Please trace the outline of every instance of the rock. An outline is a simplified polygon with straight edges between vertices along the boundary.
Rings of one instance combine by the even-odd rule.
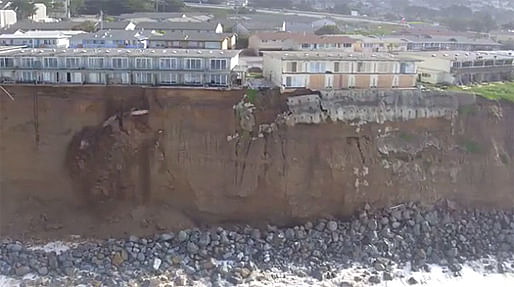
[[[339,287],[353,287],[353,284],[347,281],[342,281],[341,283],[340,281]]]
[[[409,285],[413,285],[418,284],[418,282],[415,278],[411,277],[410,277],[407,282]]]
[[[392,228],[397,229],[402,225],[398,222],[393,222],[392,224]]]
[[[130,235],[129,240],[131,242],[137,243],[139,240],[139,238],[138,237],[134,235]]]
[[[239,271],[238,272],[240,276],[244,279],[248,278],[251,274],[252,272],[247,268],[241,268],[237,270]]]
[[[192,254],[197,254],[199,250],[199,247],[195,244],[193,242],[189,242],[187,245],[187,251]]]
[[[12,252],[19,252],[23,250],[23,246],[17,243],[13,243],[15,244],[9,244],[7,245],[7,249]]]
[[[188,235],[185,231],[182,230],[178,233],[177,238],[179,242],[186,242],[184,241],[188,240],[189,236]]]
[[[169,241],[173,239],[174,237],[174,233],[165,233],[161,234],[159,239],[162,241]]]
[[[116,266],[120,266],[124,261],[123,256],[122,258],[121,252],[117,252],[117,254],[116,252],[112,259],[112,264],[114,264]]]
[[[377,230],[378,226],[378,224],[376,220],[374,219],[373,219],[369,221],[368,224],[368,228],[373,231]]]
[[[240,275],[236,273],[237,274],[233,274],[228,278],[228,282],[229,282],[235,285],[239,285],[239,284],[243,283],[243,279]]]
[[[49,271],[47,267],[45,266],[38,268],[38,270],[37,270],[39,275],[43,276],[47,275]]]
[[[379,277],[377,276],[370,276],[368,280],[369,283],[375,284],[379,284],[381,281]]]
[[[187,284],[187,280],[186,277],[179,275],[176,278],[175,276],[174,285],[175,286],[185,286]]]
[[[462,268],[459,264],[453,263],[451,264],[449,264],[448,267],[452,272],[458,272],[462,270]]]
[[[137,260],[141,262],[145,260],[146,258],[144,253],[138,253],[137,256]]]
[[[15,267],[15,272],[16,276],[20,276],[20,277],[25,275],[31,272],[31,271],[30,267],[26,266],[21,266],[16,268]]]
[[[336,231],[338,229],[338,225],[336,221],[329,221],[327,225],[328,230],[332,232]]]
[[[206,232],[200,235],[200,238],[198,242],[199,246],[205,247],[209,245],[211,241],[210,234]]]
[[[161,266],[162,260],[159,258],[154,258],[153,264],[152,266],[154,270],[159,270],[160,266]]]
[[[251,238],[255,240],[256,241],[260,240],[261,238],[261,234],[260,230],[256,229],[253,229],[251,233]]]
[[[383,280],[385,281],[389,281],[393,280],[393,278],[392,274],[388,272],[384,272],[383,275]]]

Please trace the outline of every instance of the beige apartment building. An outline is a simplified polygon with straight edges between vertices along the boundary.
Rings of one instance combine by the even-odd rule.
[[[275,84],[286,89],[305,88],[316,90],[329,89],[364,88],[411,88],[416,86],[416,59],[398,56],[386,53],[376,54],[344,53],[330,52],[265,52],[263,59],[263,76]]]

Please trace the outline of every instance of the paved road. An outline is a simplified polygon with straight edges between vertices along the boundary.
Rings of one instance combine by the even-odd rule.
[[[384,21],[360,16],[359,17],[330,13],[324,12],[302,11],[286,9],[275,9],[257,8],[256,11],[260,13],[302,16],[320,19],[326,17],[330,17],[337,20],[351,22],[362,22],[378,24],[403,25],[397,22]],[[231,8],[230,6],[209,4],[204,4],[185,2],[185,5],[191,7],[203,8],[224,9]]]

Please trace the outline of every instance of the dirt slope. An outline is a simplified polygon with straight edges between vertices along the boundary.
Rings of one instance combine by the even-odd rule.
[[[1,107],[0,154],[0,232],[2,236],[50,238],[73,234],[103,237],[114,235],[151,233],[159,230],[213,223],[231,222],[288,224],[318,216],[346,216],[368,201],[378,207],[412,199],[428,203],[441,199],[453,199],[466,206],[510,208],[514,205],[514,104],[479,101],[477,105],[463,109],[455,120],[421,119],[402,122],[364,125],[359,128],[338,122],[315,125],[279,126],[277,130],[260,137],[254,132],[245,133],[233,108],[241,99],[242,91],[215,91],[112,87],[50,87],[12,86],[6,88],[16,97],[14,102],[4,95],[0,96]],[[260,99],[255,114],[256,123],[271,122],[285,109],[283,96],[269,95]]]

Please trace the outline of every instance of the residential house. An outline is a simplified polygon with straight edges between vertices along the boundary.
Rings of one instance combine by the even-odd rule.
[[[100,49],[23,49],[0,52],[0,78],[8,82],[55,84],[101,84],[170,86],[168,85],[230,87],[234,74],[234,69],[238,64],[240,51],[236,50],[144,49],[112,49],[102,48]]]
[[[513,61],[514,55],[514,51],[483,51],[479,52],[459,51],[437,51],[435,52],[410,52],[404,53],[406,56],[420,60],[418,64],[418,77],[420,81],[435,84],[465,84],[496,81],[512,80],[514,71]]]
[[[478,38],[474,39],[466,36],[447,36],[425,35],[417,35],[415,36],[395,36],[395,38],[407,42],[407,51],[428,51],[451,50],[463,50],[467,51],[488,50],[499,50],[502,45],[490,39],[486,38]],[[391,40],[393,37],[389,37]]]
[[[25,32],[30,31],[68,31],[77,30],[77,31],[81,30],[81,25],[83,22],[64,21],[58,22],[47,22],[49,23],[41,22],[35,22],[27,20],[22,20],[24,21],[19,21],[11,25],[6,27],[0,31],[0,33],[13,33],[17,31],[21,31]]]
[[[214,16],[209,14],[201,13],[193,13],[171,12],[137,12],[131,13],[122,14],[116,17],[120,21],[130,21],[135,23],[146,22],[167,22],[165,21],[174,22],[207,22],[211,20]]]
[[[223,33],[223,27],[221,23],[215,22],[171,22],[167,21],[163,22],[142,22],[136,23],[130,21],[126,22],[106,22],[102,24],[104,30],[137,30],[160,31],[168,31],[172,32],[191,31],[199,32],[216,33]]]
[[[236,34],[223,33],[180,31],[182,32],[168,32],[164,31],[163,33],[153,32],[148,39],[148,46],[151,48],[181,48],[204,49],[218,49],[222,50],[231,49],[235,49],[236,41]]]
[[[273,32],[259,32],[261,33],[256,33],[250,36],[249,41],[249,48],[257,49],[262,51],[267,50],[336,50],[342,52],[353,52],[354,48],[355,40],[346,36],[338,35],[317,35],[313,33]]]
[[[374,54],[327,52],[288,52],[265,52],[263,59],[263,76],[275,84],[287,89],[306,88],[315,90],[330,89],[363,88],[411,88],[416,86],[416,60],[405,56],[401,57],[386,53]]]
[[[140,31],[114,30],[102,30],[94,33],[84,33],[73,36],[70,40],[70,48],[147,48],[148,38],[151,34],[151,32]]]
[[[69,47],[70,43],[70,38],[74,35],[85,33],[81,31],[32,31],[24,32],[18,31],[12,34],[0,34],[0,45],[7,46],[24,46],[34,48],[65,48]]]

